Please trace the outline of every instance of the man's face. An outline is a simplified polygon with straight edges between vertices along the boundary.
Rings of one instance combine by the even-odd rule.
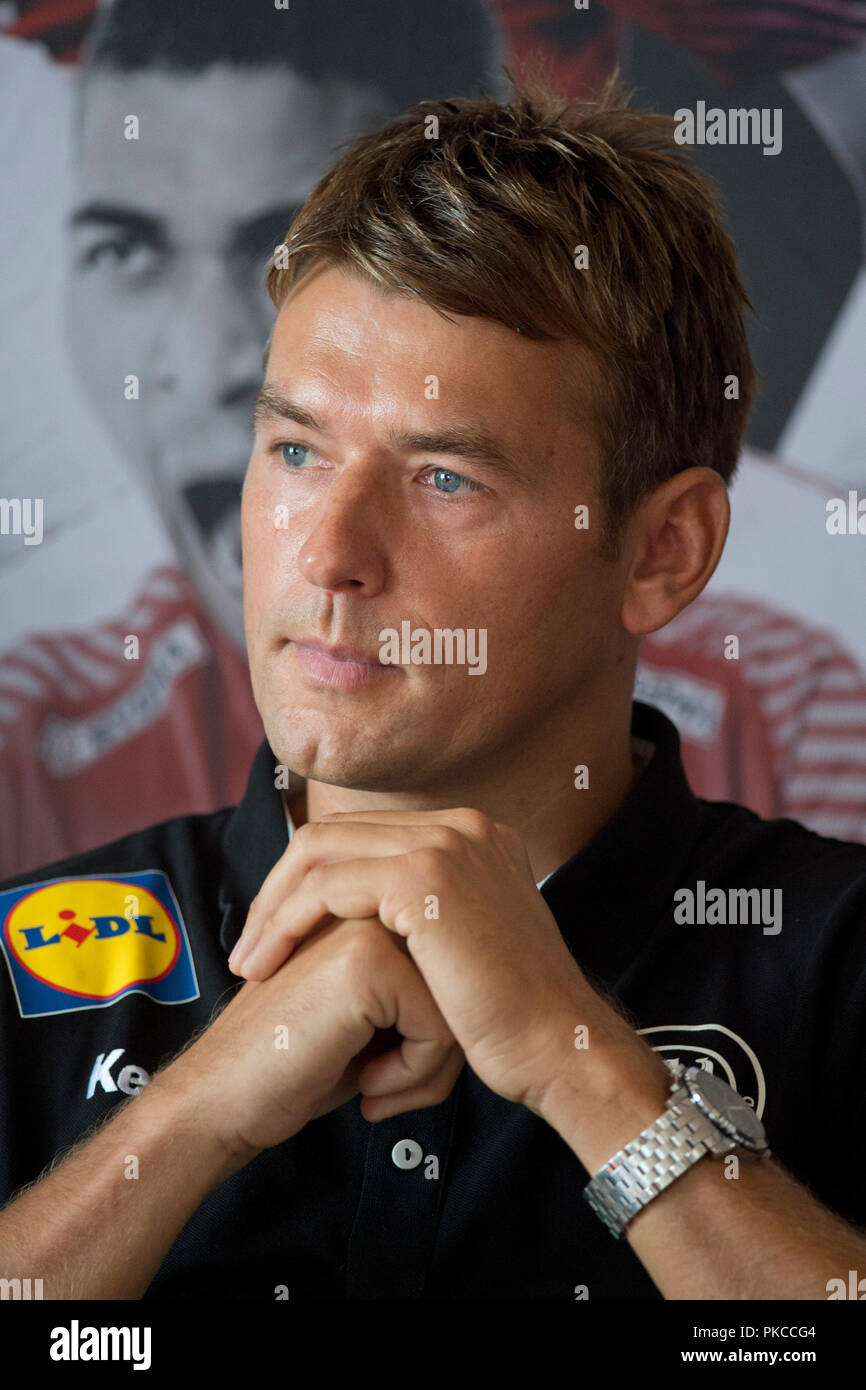
[[[295,212],[333,157],[333,145],[357,134],[362,123],[380,123],[386,112],[382,97],[337,80],[315,85],[284,67],[243,70],[218,65],[201,74],[94,72],[87,78],[68,237],[69,255],[65,316],[70,354],[92,407],[148,485],[206,604],[240,646],[243,640],[240,558],[239,494],[248,455],[250,414],[261,379],[261,354],[274,314],[264,286],[267,258],[283,237]],[[139,377],[140,400],[125,399],[125,377]],[[139,117],[139,139],[123,138],[130,114]]]
[[[446,319],[410,296],[382,293],[360,278],[320,263],[299,282],[278,314],[265,383],[272,406],[261,410],[243,495],[242,516],[246,637],[254,693],[273,751],[291,769],[314,780],[367,790],[443,790],[471,781],[473,768],[513,771],[552,726],[604,708],[608,692],[622,682],[621,570],[596,556],[598,452],[591,423],[577,404],[586,390],[586,360],[574,344],[530,342],[503,326],[475,318]],[[457,663],[378,665],[381,630],[486,629],[488,669],[480,675]],[[309,642],[350,649],[368,664],[332,661],[305,646]],[[309,418],[302,424],[274,413],[281,396]],[[575,529],[575,506],[589,504],[590,530]]]

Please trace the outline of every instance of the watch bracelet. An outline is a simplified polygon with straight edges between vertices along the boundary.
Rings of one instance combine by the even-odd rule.
[[[727,1136],[687,1097],[683,1101],[672,1104],[649,1126],[613,1156],[583,1189],[583,1197],[614,1236],[622,1238],[628,1222],[655,1197],[707,1153],[721,1153],[717,1146],[720,1140],[729,1144],[729,1151],[738,1146]]]

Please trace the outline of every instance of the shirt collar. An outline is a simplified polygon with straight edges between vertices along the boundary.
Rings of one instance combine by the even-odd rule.
[[[569,947],[584,972],[610,986],[647,945],[655,927],[671,913],[674,889],[683,882],[686,866],[704,832],[706,804],[691,792],[682,762],[679,733],[672,721],[655,707],[636,701],[632,702],[632,737],[655,745],[643,773],[623,803],[585,846],[568,859],[545,883],[543,894]]]
[[[643,773],[624,802],[592,839],[542,881],[542,892],[580,966],[611,979],[629,959],[671,902],[671,889],[700,832],[701,804],[688,786],[681,759],[679,735],[673,723],[655,707],[633,701],[631,731],[634,749],[646,760]],[[266,740],[256,753],[244,798],[229,818],[223,837],[224,871],[220,892],[221,921],[220,942],[227,952],[232,949],[244,925],[250,904],[287,844],[287,811],[276,777],[277,761]],[[290,772],[287,799],[304,783]]]

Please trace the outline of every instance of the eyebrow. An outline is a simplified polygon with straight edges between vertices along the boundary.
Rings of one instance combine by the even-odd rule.
[[[479,426],[467,423],[432,432],[388,432],[388,445],[400,452],[447,454],[486,466],[515,481],[526,481],[526,471],[505,452],[497,438]],[[255,430],[275,418],[287,420],[313,431],[328,433],[325,422],[266,382],[260,392],[253,411],[252,423]]]

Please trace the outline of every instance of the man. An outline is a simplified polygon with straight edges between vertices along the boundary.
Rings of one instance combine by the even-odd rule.
[[[864,1072],[862,941],[866,849],[693,796],[682,772],[675,726],[631,695],[640,637],[665,625],[698,595],[718,562],[730,516],[725,482],[736,461],[753,387],[737,263],[707,185],[674,144],[669,119],[622,108],[614,85],[585,107],[519,89],[505,106],[491,98],[424,103],[351,147],[317,186],[274,258],[267,285],[277,309],[242,500],[245,622],[253,689],[267,734],[238,810],[178,819],[48,869],[3,889],[5,1096],[0,1265],[7,1279],[44,1271],[45,1297],[202,1297],[241,1289],[246,1298],[823,1298],[866,1259],[866,1191],[859,1163]],[[651,1136],[652,1172],[633,1162],[638,1136]],[[733,370],[743,385],[738,401],[725,400],[723,378]]]
[[[87,44],[76,89],[75,196],[68,219],[65,318],[70,355],[93,410],[139,476],[174,543],[178,563],[145,566],[148,537],[127,548],[130,563],[148,570],[130,603],[89,629],[40,632],[15,643],[0,659],[0,870],[4,877],[100,844],[173,814],[212,809],[239,799],[262,731],[243,652],[239,540],[239,496],[249,415],[258,385],[260,346],[270,311],[259,268],[339,141],[431,90],[468,91],[492,73],[498,38],[482,3],[419,10],[408,28],[401,7],[298,3],[280,12],[224,0],[201,11],[169,1],[119,0],[101,10]],[[635,692],[675,720],[689,782],[702,796],[739,801],[764,815],[791,816],[826,834],[866,840],[864,797],[845,770],[862,731],[863,676],[838,643],[771,610],[759,615],[703,594],[684,615],[644,642]],[[767,681],[793,661],[803,671],[793,687]],[[732,631],[743,641],[739,659],[732,661],[725,641]],[[518,56],[526,36],[510,26]]]
[[[243,646],[239,498],[248,452],[249,419],[260,381],[262,346],[273,312],[262,282],[266,260],[338,145],[431,93],[489,89],[501,55],[493,20],[482,0],[454,0],[418,11],[408,27],[402,0],[297,0],[286,10],[227,0],[201,7],[168,0],[118,0],[100,10],[86,44],[74,94],[74,192],[66,232],[64,316],[69,355],[90,406],[145,488],[175,545],[178,563],[150,568],[132,602],[98,627],[30,636],[2,655],[0,673],[0,874],[8,876],[182,812],[206,811],[238,801],[263,730],[251,696]],[[126,546],[130,566],[143,564],[133,535]]]

